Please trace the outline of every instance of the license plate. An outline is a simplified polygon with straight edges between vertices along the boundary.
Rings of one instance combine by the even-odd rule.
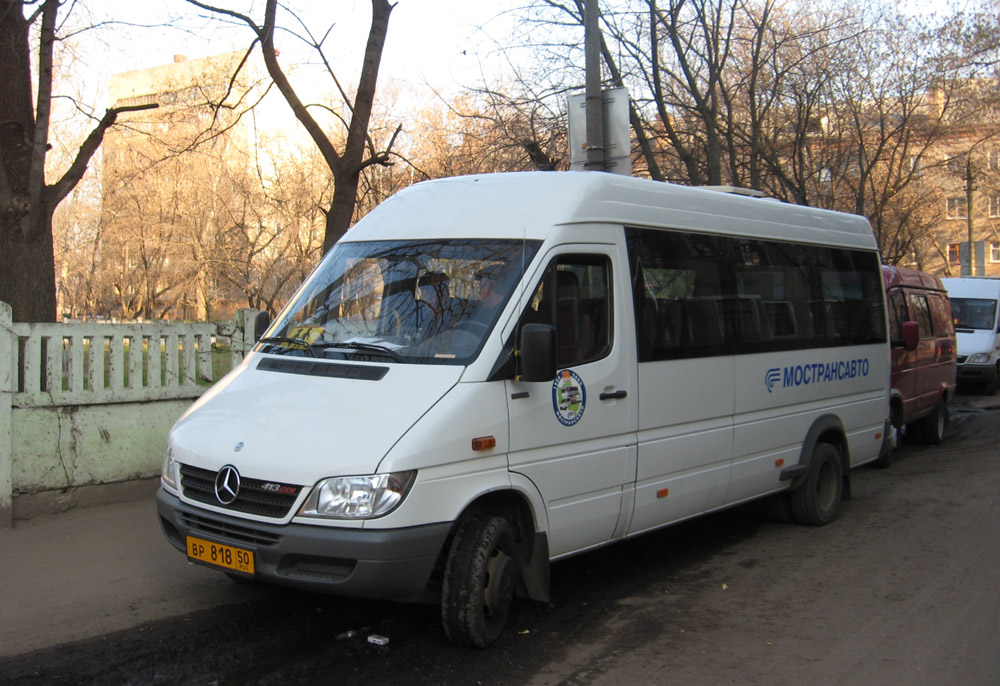
[[[218,567],[248,575],[254,575],[254,556],[252,551],[188,536],[187,541],[187,553],[190,560],[211,566]]]

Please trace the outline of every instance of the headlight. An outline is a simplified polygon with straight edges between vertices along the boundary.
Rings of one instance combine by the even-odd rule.
[[[176,483],[176,466],[177,464],[173,458],[173,453],[172,448],[168,446],[166,453],[163,460],[161,471],[161,483],[169,489],[176,492],[177,488]]]
[[[386,515],[398,506],[406,496],[415,479],[416,470],[389,474],[360,476],[335,477],[322,480],[314,488],[299,511],[299,516],[341,519],[365,519]]]
[[[976,353],[969,356],[966,363],[973,364],[985,364],[989,362],[989,353]]]

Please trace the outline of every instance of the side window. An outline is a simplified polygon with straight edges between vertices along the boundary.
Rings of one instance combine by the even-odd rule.
[[[606,257],[590,255],[562,255],[549,265],[522,318],[523,323],[546,323],[555,326],[557,345],[557,366],[566,367],[596,360],[606,356],[610,350],[612,341],[612,303],[610,266]]]
[[[637,334],[639,362],[854,345],[885,341],[884,287],[876,253],[779,241],[668,230],[626,227],[626,239],[628,244]]]
[[[954,328],[953,319],[949,302],[946,298],[940,295],[932,295],[929,300],[934,326],[936,336],[954,336]]]
[[[906,298],[902,291],[898,290],[891,291],[890,300],[889,317],[890,335],[893,339],[900,340],[903,338],[902,329],[902,323],[909,320],[906,304]]]
[[[926,296],[920,295],[910,294],[909,298],[910,308],[914,321],[918,322],[920,333],[920,339],[934,338],[934,330],[931,317],[929,305]]]

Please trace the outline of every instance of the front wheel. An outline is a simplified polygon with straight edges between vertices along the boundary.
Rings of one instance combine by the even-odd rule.
[[[445,633],[449,639],[457,643],[477,647],[489,645],[499,636],[505,626],[516,589],[517,567],[513,527],[507,519],[498,516],[484,517],[473,516],[462,521],[454,537],[447,561],[443,581],[441,610]]]
[[[792,512],[797,522],[812,525],[824,525],[833,521],[840,503],[843,491],[843,473],[840,452],[836,447],[828,443],[819,443],[814,450],[805,479],[801,486],[790,494],[790,501]]]
[[[984,383],[983,388],[983,393],[991,396],[995,395],[1000,387],[1000,366],[998,366],[993,368],[992,372]]]

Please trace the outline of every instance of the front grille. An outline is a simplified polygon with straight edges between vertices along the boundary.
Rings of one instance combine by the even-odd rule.
[[[182,524],[189,528],[192,533],[207,534],[229,540],[233,540],[256,546],[277,546],[281,539],[281,535],[203,515],[181,511],[178,511],[178,518]]]
[[[185,465],[181,465],[181,484],[183,495],[191,500],[242,513],[274,518],[282,518],[286,516],[296,500],[303,487],[299,485],[293,485],[246,478],[242,478],[236,499],[228,505],[221,503],[216,496],[215,491],[216,472]]]
[[[960,364],[964,364],[967,358],[967,356],[958,356],[957,359],[957,363]]]

